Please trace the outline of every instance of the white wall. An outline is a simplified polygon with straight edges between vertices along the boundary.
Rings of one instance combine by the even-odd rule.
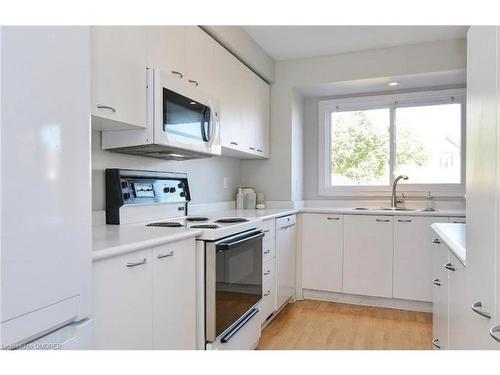
[[[300,137],[293,117],[300,116],[297,106],[300,101],[294,92],[302,87],[309,87],[328,83],[396,76],[422,74],[433,72],[445,72],[465,69],[466,59],[466,40],[452,40],[440,42],[428,43],[367,51],[324,57],[276,62],[275,81],[271,88],[271,155],[269,160],[261,161],[242,161],[242,180],[244,184],[250,184],[266,194],[267,200],[290,201],[300,196],[300,188],[295,188],[295,180],[300,174],[303,167],[292,161],[296,152],[299,156],[300,141],[296,141],[293,137]],[[307,180],[308,169],[303,179]]]
[[[119,154],[108,151],[100,150],[100,131],[92,131],[92,209],[96,211],[105,209],[105,188],[104,169],[109,168],[120,168],[183,172],[188,173],[192,203],[208,203],[234,200],[235,195],[240,182],[240,160],[226,157],[219,157],[195,160],[177,161],[169,161],[132,155]],[[224,177],[227,177],[227,188],[224,188]]]

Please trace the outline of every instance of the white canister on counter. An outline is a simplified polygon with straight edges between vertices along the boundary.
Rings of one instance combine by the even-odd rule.
[[[244,207],[244,195],[241,187],[240,187],[236,196],[236,209],[243,209]]]
[[[256,194],[254,189],[252,188],[243,188],[242,191],[244,195],[244,208],[247,209],[255,209],[256,205]]]
[[[265,198],[264,193],[258,193],[257,196],[257,201],[256,208],[259,209],[264,209],[266,208],[265,203]]]

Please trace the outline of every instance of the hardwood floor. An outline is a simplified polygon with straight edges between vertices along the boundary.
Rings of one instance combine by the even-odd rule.
[[[392,349],[415,350],[432,349],[432,314],[375,307],[364,306],[309,300],[289,304],[263,331],[258,350],[265,350],[275,349],[279,350],[335,349],[351,350],[360,349]]]

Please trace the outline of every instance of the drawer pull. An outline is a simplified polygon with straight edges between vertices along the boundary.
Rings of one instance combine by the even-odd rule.
[[[435,244],[440,244],[441,242],[438,238],[434,238],[432,242]]]
[[[479,315],[484,317],[488,319],[491,319],[491,313],[480,310],[482,308],[482,304],[481,301],[479,301],[477,302],[472,304],[471,308],[472,310],[473,311]]]
[[[158,254],[157,258],[160,259],[168,257],[170,257],[174,256],[174,251],[170,251],[169,253],[163,254]]]
[[[184,77],[182,73],[174,70],[172,70],[171,73],[178,76],[179,78],[183,78]]]
[[[498,325],[493,327],[492,327],[489,332],[491,337],[498,342],[500,342],[500,337],[495,334],[498,332],[500,332],[500,325]]]
[[[147,263],[147,259],[145,257],[142,261],[138,262],[130,262],[126,264],[126,267],[130,267],[129,268],[138,266],[143,265]]]
[[[288,224],[290,225],[283,226],[279,229],[283,230],[287,229],[294,226],[295,226],[295,224]]]
[[[435,348],[440,349],[441,349],[441,346],[437,344],[439,341],[439,339],[438,338],[434,338],[432,341],[432,344]]]
[[[456,267],[451,263],[447,263],[444,265],[444,269],[445,268],[451,271],[456,271]]]
[[[271,271],[269,270],[264,272],[264,276],[271,274]]]
[[[390,220],[388,219],[376,219],[377,222],[390,222]]]
[[[266,291],[264,294],[264,296],[268,296],[271,295],[271,291]]]
[[[410,219],[399,219],[396,221],[403,223],[409,223],[413,221]]]
[[[257,149],[256,151],[262,153],[263,151],[261,149]]]
[[[254,151],[257,150],[253,147],[249,147],[250,150]]]
[[[238,146],[240,144],[238,143],[233,141],[229,143],[232,145]]]
[[[327,220],[333,220],[337,221],[341,219],[338,217],[327,217]]]
[[[112,111],[114,114],[116,111],[116,109],[114,107],[98,104],[97,103],[97,108],[100,109],[108,109]]]
[[[266,250],[265,249],[264,254],[268,254],[272,251],[270,250]]]
[[[194,84],[194,86],[199,86],[199,82],[198,82],[194,80],[189,79],[188,82]]]
[[[441,284],[440,279],[435,279],[431,281],[433,282],[432,283],[437,286],[441,286]]]

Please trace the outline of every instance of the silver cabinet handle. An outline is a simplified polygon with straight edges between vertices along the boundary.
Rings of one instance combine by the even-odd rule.
[[[265,249],[264,254],[268,254],[272,251],[270,250],[266,250]]]
[[[174,251],[170,251],[169,253],[163,254],[158,254],[157,258],[160,259],[168,257],[170,257],[174,256]]]
[[[472,311],[473,311],[479,315],[484,317],[488,319],[491,319],[491,313],[480,310],[482,308],[482,304],[481,301],[480,301],[473,303],[471,307]]]
[[[377,222],[390,222],[390,220],[388,219],[376,219]]]
[[[194,80],[189,79],[188,82],[194,84],[195,86],[199,86],[199,82],[198,82]]]
[[[341,219],[338,217],[327,217],[327,220],[333,220],[337,221]]]
[[[253,147],[249,147],[250,150],[254,151],[257,150]]]
[[[447,263],[443,266],[447,269],[451,271],[456,271],[456,267],[451,263]]]
[[[179,78],[183,78],[184,77],[182,73],[178,71],[172,70],[171,73],[175,75],[179,76]]]
[[[441,284],[440,280],[436,278],[437,279],[433,279],[432,282],[434,285],[441,286]]]
[[[257,149],[256,151],[262,153],[263,151],[261,149]]]
[[[500,332],[500,325],[498,325],[493,327],[492,327],[489,332],[491,337],[498,342],[500,342],[500,337],[495,334],[498,332]]]
[[[287,229],[294,226],[295,226],[295,224],[288,224],[290,225],[283,226],[279,229],[283,230]]]
[[[269,271],[264,272],[264,274],[265,276],[271,274],[271,271],[267,270]]]
[[[270,229],[267,229],[262,232],[266,233],[269,233],[270,231]]]
[[[232,145],[238,146],[240,144],[238,143],[233,141],[229,143]]]
[[[439,244],[442,242],[437,238],[436,238],[431,241],[435,244]]]
[[[116,111],[116,109],[114,107],[98,104],[95,106],[99,109],[108,109],[112,111],[114,114]]]
[[[138,262],[130,262],[126,264],[126,267],[130,267],[129,268],[138,266],[143,265],[147,263],[147,259],[145,257],[142,261]]]
[[[439,341],[439,339],[438,338],[434,338],[432,341],[432,345],[438,349],[441,349],[441,346],[437,344]]]
[[[399,219],[396,221],[403,223],[409,223],[413,221],[410,219]]]
[[[268,296],[271,295],[271,291],[266,291],[264,294],[264,296]]]

